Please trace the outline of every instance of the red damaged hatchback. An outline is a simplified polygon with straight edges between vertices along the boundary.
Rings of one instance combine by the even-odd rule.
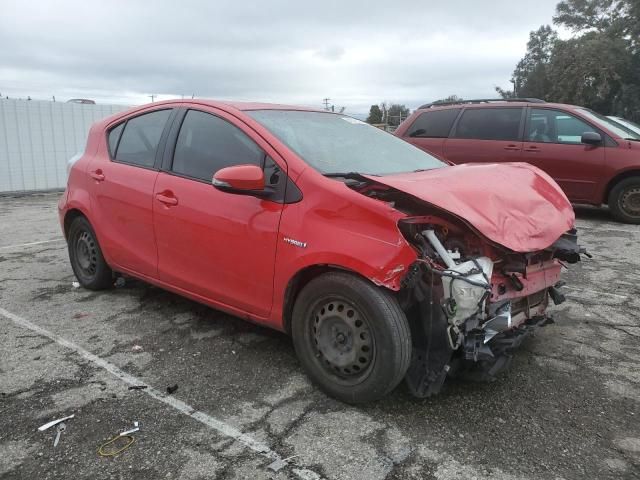
[[[351,403],[378,400],[404,380],[412,394],[422,397],[439,392],[446,377],[464,371],[490,378],[508,364],[513,351],[533,329],[552,321],[546,312],[549,302],[564,300],[557,288],[562,262],[576,263],[580,257],[571,205],[558,186],[544,172],[526,164],[448,166],[410,144],[348,116],[298,107],[193,100],[155,103],[112,116],[92,126],[85,153],[74,165],[58,208],[73,270],[82,286],[91,289],[110,288],[116,275],[124,273],[238,316],[291,334],[299,360],[311,378],[330,395]]]

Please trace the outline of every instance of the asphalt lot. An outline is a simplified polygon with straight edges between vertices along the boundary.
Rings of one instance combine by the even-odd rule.
[[[639,310],[640,227],[613,223],[606,212],[588,208],[577,209],[581,241],[595,257],[566,272],[568,302],[553,309],[556,324],[542,330],[522,347],[510,371],[491,384],[450,381],[442,395],[426,400],[413,399],[402,387],[381,402],[361,407],[346,406],[325,396],[306,381],[287,336],[242,321],[135,280],[109,291],[92,292],[72,287],[73,277],[57,220],[57,193],[0,199],[0,478],[85,478],[190,479],[211,478],[292,479],[547,479],[640,478],[640,329]],[[96,455],[99,445],[139,420],[141,429],[133,446],[113,459]],[[50,420],[75,413],[54,449],[55,428],[39,433],[36,428]],[[275,460],[293,457],[277,474],[266,467]],[[128,390],[132,382],[150,386],[144,390]],[[166,386],[179,384],[175,394],[165,395]]]

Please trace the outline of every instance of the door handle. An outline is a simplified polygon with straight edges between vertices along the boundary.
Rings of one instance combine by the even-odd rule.
[[[101,169],[100,169],[90,172],[90,177],[97,181],[100,182],[105,180],[105,177]]]
[[[168,206],[173,206],[178,205],[178,199],[168,192],[162,192],[164,193],[160,193],[156,194],[156,199],[160,202]]]
[[[518,151],[522,148],[520,146],[511,144],[506,146],[505,145],[504,149],[510,151]]]
[[[534,146],[531,146],[524,149],[525,152],[531,152],[538,153],[541,151],[538,147]]]

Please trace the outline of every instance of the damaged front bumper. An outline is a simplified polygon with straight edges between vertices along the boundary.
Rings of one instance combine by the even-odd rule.
[[[563,237],[546,251],[527,254],[519,265],[507,259],[494,262],[486,257],[477,257],[458,262],[451,255],[456,252],[446,250],[432,231],[424,231],[423,236],[433,248],[434,255],[422,259],[414,265],[405,280],[406,291],[412,292],[405,301],[412,316],[413,354],[412,361],[406,376],[406,382],[411,392],[418,397],[425,397],[438,393],[447,376],[463,373],[484,380],[491,379],[510,364],[514,350],[538,328],[554,322],[547,312],[550,300],[557,304],[564,302],[564,296],[559,292],[561,267],[559,256],[572,263],[579,260],[579,254],[584,252],[575,241],[575,232],[568,232],[569,239]],[[447,267],[439,270],[433,261],[434,256]]]

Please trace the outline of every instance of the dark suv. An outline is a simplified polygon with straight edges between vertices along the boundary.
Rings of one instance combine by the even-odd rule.
[[[608,204],[612,213],[619,221],[640,224],[640,135],[624,126],[586,108],[563,104],[548,103],[537,99],[510,99],[506,100],[475,100],[456,102],[439,102],[423,105],[404,121],[395,132],[397,136],[426,151],[437,155],[455,164],[473,162],[527,162],[547,172],[562,188],[572,202],[597,205]]]

